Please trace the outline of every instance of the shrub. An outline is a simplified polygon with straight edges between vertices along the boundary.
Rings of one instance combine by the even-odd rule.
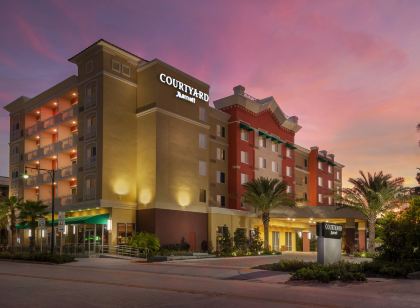
[[[246,255],[248,250],[249,243],[248,239],[246,235],[246,229],[242,228],[237,228],[234,233],[234,247],[237,255]]]
[[[366,276],[361,272],[355,271],[358,267],[349,266],[349,264],[344,262],[336,264],[323,266],[318,264],[312,264],[306,267],[299,269],[292,274],[291,280],[314,280],[326,283],[337,280],[348,282],[351,281],[366,281]]]
[[[160,248],[161,250],[178,251],[189,251],[190,247],[190,244],[185,241],[184,237],[183,236],[180,243],[173,244],[169,244],[161,245]]]
[[[232,240],[229,230],[227,226],[222,226],[221,231],[218,235],[217,239],[219,251],[219,254],[223,256],[231,256],[233,251],[233,247]]]
[[[252,235],[250,239],[249,249],[251,253],[252,254],[256,255],[260,253],[262,251],[263,243],[259,229],[260,228],[255,228],[253,231]]]
[[[129,245],[135,248],[146,250],[152,255],[156,253],[160,248],[160,242],[158,238],[153,234],[144,232],[141,232],[136,234],[129,239]]]
[[[55,254],[53,255],[45,253],[32,253],[34,254],[26,253],[15,253],[15,254],[7,252],[3,252],[5,253],[0,253],[0,259],[20,260],[27,261],[42,262],[59,264],[71,262],[75,261],[75,257],[70,255],[59,255]]]

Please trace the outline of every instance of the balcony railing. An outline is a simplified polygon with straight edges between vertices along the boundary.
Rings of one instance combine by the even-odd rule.
[[[17,130],[12,130],[11,135],[11,139],[14,140],[18,139],[22,137],[23,137],[24,133],[23,135],[23,130],[21,129]]]
[[[49,173],[47,172],[43,172],[43,173],[31,175],[29,178],[25,180],[25,185],[26,187],[30,187],[39,186],[45,184],[51,184],[51,177]],[[67,166],[56,170],[55,173],[55,179],[58,180],[65,179],[71,177],[75,177],[77,174],[77,165],[73,165]]]
[[[86,189],[84,193],[84,200],[91,200],[96,199],[96,189],[92,188],[88,189]]]
[[[77,142],[77,136],[76,134],[68,137],[55,143],[50,144],[41,148],[33,150],[25,154],[25,161],[29,161],[42,158],[42,157],[51,156],[63,151],[70,149],[76,146]]]
[[[88,168],[95,167],[96,165],[96,156],[90,156],[92,157],[88,157],[85,162],[85,167]]]
[[[75,105],[53,116],[48,118],[43,121],[40,121],[33,125],[25,129],[26,136],[30,136],[35,134],[39,132],[44,129],[46,129],[59,124],[70,119],[75,117],[77,114],[77,105]]]

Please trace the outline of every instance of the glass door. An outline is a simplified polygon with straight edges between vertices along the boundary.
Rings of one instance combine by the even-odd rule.
[[[279,251],[279,249],[280,235],[278,231],[273,231],[272,234],[272,250],[275,251]]]

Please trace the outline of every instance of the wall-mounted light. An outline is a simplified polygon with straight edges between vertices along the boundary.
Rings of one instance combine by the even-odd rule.
[[[110,231],[112,230],[112,221],[113,220],[109,219],[107,221],[107,230]]]
[[[44,238],[45,236],[45,230],[41,230],[41,237]]]
[[[72,94],[73,97],[76,97],[77,95],[76,91],[75,93],[74,91]]]

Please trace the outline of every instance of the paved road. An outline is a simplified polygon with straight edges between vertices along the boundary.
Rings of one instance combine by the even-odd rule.
[[[420,307],[420,281],[375,279],[367,283],[345,284],[311,284],[297,285],[286,283],[289,275],[249,269],[252,265],[274,262],[280,257],[264,257],[168,262],[160,264],[147,264],[115,259],[82,259],[78,262],[64,265],[47,265],[0,261],[0,307],[180,307],[329,307],[406,307]]]

